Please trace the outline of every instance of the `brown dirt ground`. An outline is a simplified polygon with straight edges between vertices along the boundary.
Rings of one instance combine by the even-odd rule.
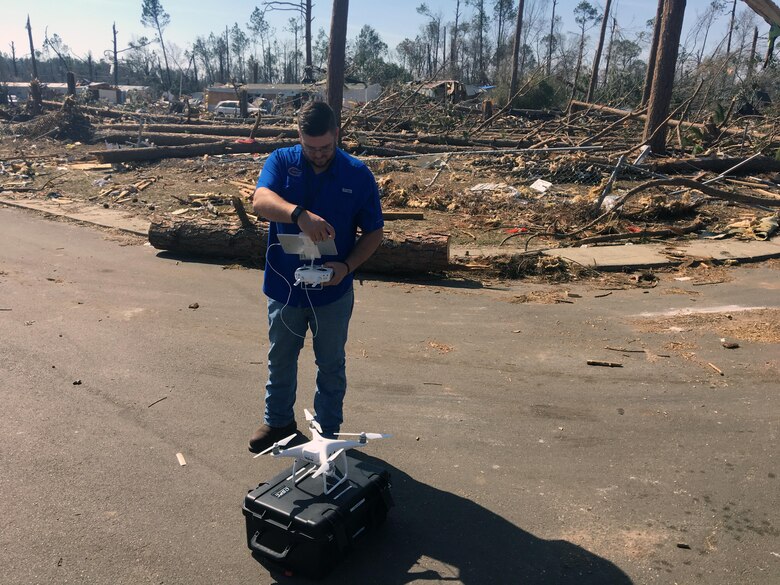
[[[699,332],[707,332],[714,333],[727,340],[737,340],[760,343],[780,343],[780,310],[771,308],[731,312],[682,314],[659,318],[649,318],[637,319],[634,323],[641,332],[659,333],[668,332],[672,333]],[[692,349],[688,347],[679,347],[680,342],[669,342],[676,346],[669,345],[669,349]]]

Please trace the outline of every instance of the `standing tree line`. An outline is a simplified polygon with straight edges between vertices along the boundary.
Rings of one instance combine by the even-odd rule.
[[[345,48],[346,77],[384,84],[416,80],[456,79],[468,84],[495,86],[494,96],[502,103],[514,98],[515,105],[531,107],[562,106],[572,99],[596,100],[632,107],[649,101],[649,85],[656,63],[659,21],[664,3],[685,7],[685,0],[659,0],[658,15],[639,30],[622,27],[610,0],[601,3],[582,0],[573,9],[573,23],[563,24],[560,0],[453,0],[448,14],[433,10],[423,1],[415,11],[425,19],[417,32],[390,49],[378,31],[366,24]],[[140,22],[150,34],[133,38],[124,49],[116,48],[117,24],[113,28],[114,45],[99,56],[76,56],[58,34],[45,32],[43,41],[36,48],[29,19],[30,52],[11,43],[10,52],[0,51],[0,81],[25,80],[34,75],[44,81],[63,81],[69,71],[78,78],[116,83],[149,85],[175,93],[195,91],[214,83],[300,83],[321,78],[327,68],[329,38],[323,26],[313,33],[312,0],[265,0],[246,15],[246,21],[195,38],[190,46],[183,48],[166,40],[166,32],[175,25],[160,0],[141,0]],[[737,6],[737,0],[712,0],[702,8],[687,7],[688,31],[678,39],[674,69],[677,86],[689,90],[703,80],[718,95],[777,77],[773,51],[779,27],[767,28],[749,8]],[[280,30],[269,22],[269,12],[282,12],[289,18]],[[776,71],[774,76],[762,74],[767,70]]]

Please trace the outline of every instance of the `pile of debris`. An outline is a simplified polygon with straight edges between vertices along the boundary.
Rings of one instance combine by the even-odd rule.
[[[671,119],[671,156],[653,157],[640,140],[643,111],[627,112],[596,104],[573,102],[569,112],[491,111],[424,97],[417,88],[405,88],[343,113],[343,149],[362,158],[376,174],[385,211],[401,220],[389,226],[397,255],[436,241],[436,267],[449,245],[437,240],[443,232],[451,236],[454,243],[506,247],[507,259],[490,259],[499,275],[535,274],[558,279],[571,269],[527,254],[531,243],[537,248],[685,237],[769,237],[777,230],[776,211],[780,206],[780,161],[773,156],[780,147],[779,123],[771,117],[723,120],[720,124]],[[222,241],[203,225],[212,222],[216,230],[234,224],[262,226],[261,218],[247,217],[245,207],[264,155],[298,141],[293,118],[258,118],[251,124],[159,114],[78,106],[70,98],[56,110],[10,128],[18,135],[86,141],[102,145],[84,154],[119,173],[140,169],[137,181],[104,189],[92,197],[112,206],[129,205],[170,214],[176,221],[158,222],[159,230],[175,230],[177,245],[182,246],[182,235],[193,234],[211,242]],[[202,184],[190,186],[191,191],[170,192],[170,181],[148,182],[149,163],[161,172],[178,159],[198,161],[193,167],[213,184],[204,195]],[[163,207],[152,200],[159,191],[169,202]],[[426,222],[422,228],[402,219],[422,219]],[[242,216],[231,195],[239,193]],[[243,233],[239,230],[224,241],[234,242]],[[201,226],[189,231],[186,222]],[[180,176],[186,182],[192,172]]]
[[[35,139],[47,137],[59,140],[67,140],[85,142],[92,140],[94,132],[89,116],[85,115],[72,96],[67,96],[59,110],[35,116],[29,121],[11,125],[10,132],[16,135],[23,136]]]

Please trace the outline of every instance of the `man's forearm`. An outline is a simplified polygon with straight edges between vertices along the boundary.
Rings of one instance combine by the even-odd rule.
[[[383,239],[383,227],[379,229],[362,234],[356,243],[353,249],[345,260],[348,263],[350,270],[354,272],[360,265],[367,261],[380,245]]]
[[[273,191],[264,187],[256,188],[253,198],[253,209],[256,214],[270,221],[286,223],[291,223],[291,213],[295,209],[295,205],[287,201]]]

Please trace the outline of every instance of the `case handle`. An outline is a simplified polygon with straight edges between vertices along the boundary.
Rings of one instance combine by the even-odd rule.
[[[258,542],[260,532],[256,530],[250,542],[250,548],[258,551],[277,561],[281,561],[285,559],[291,550],[292,545],[288,544],[282,552],[278,552],[263,545]]]

